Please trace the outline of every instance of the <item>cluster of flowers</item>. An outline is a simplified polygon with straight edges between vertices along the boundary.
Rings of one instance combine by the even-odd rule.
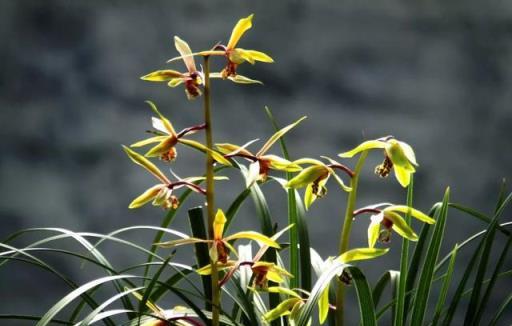
[[[129,208],[138,208],[149,202],[165,209],[176,209],[180,203],[173,191],[185,187],[205,196],[208,192],[200,186],[201,177],[181,178],[172,173],[176,181],[171,181],[149,158],[159,158],[167,163],[177,159],[177,144],[182,144],[210,154],[218,165],[233,166],[236,159],[241,159],[249,162],[246,187],[250,187],[255,183],[265,182],[273,171],[296,173],[294,177],[282,185],[288,189],[305,188],[304,203],[307,210],[317,199],[327,195],[326,185],[331,176],[342,190],[348,192],[353,191],[336,172],[343,172],[345,177],[353,178],[355,172],[342,163],[328,157],[322,159],[304,158],[292,161],[268,152],[277,141],[301,122],[305,117],[281,129],[271,136],[257,152],[249,150],[255,139],[241,146],[229,143],[217,143],[213,149],[186,137],[204,129],[205,123],[190,127],[177,132],[170,121],[152,103],[148,102],[156,116],[152,118],[153,131],[150,138],[139,141],[124,149],[132,161],[144,168],[159,181],[132,201]],[[226,272],[218,284],[224,285],[241,266],[250,267],[253,275],[252,289],[280,293],[289,298],[265,315],[265,320],[270,321],[286,314],[295,314],[305,302],[303,296],[295,291],[279,285],[292,275],[282,267],[272,262],[261,261],[267,248],[280,248],[277,240],[291,225],[271,237],[252,231],[244,231],[227,236],[223,234],[226,221],[223,211],[219,209],[213,223],[213,239],[201,239],[192,237],[160,243],[161,247],[170,248],[186,244],[209,243],[211,263],[216,265],[217,270]],[[228,79],[236,83],[248,84],[261,82],[238,74],[237,69],[240,64],[260,62],[272,63],[274,59],[262,52],[236,47],[244,33],[251,28],[253,14],[238,21],[227,44],[216,44],[211,50],[193,52],[185,41],[176,36],[174,40],[179,56],[168,61],[184,60],[187,72],[166,69],[155,71],[146,75],[141,79],[154,82],[166,82],[169,87],[184,85],[186,96],[191,100],[202,95],[207,78]],[[387,249],[375,248],[377,241],[389,242],[391,230],[412,241],[416,241],[418,237],[405,220],[404,215],[412,216],[423,222],[433,224],[434,220],[421,212],[408,206],[387,204],[379,204],[354,210],[353,216],[371,212],[371,222],[368,229],[368,247],[349,250],[337,257],[329,258],[326,263],[338,260],[344,263],[365,259],[371,259],[386,253]],[[418,166],[413,149],[406,143],[398,140],[391,136],[364,142],[352,150],[339,154],[340,158],[349,158],[370,150],[382,150],[385,160],[375,168],[375,173],[386,178],[392,171],[401,186],[407,187],[413,174]],[[239,239],[250,239],[260,244],[260,251],[250,260],[231,259],[230,254],[238,256],[232,242]],[[204,71],[198,69],[194,59],[195,56],[206,57],[220,56],[225,58],[226,64],[222,71],[210,73],[206,76]],[[211,264],[198,269],[197,273],[205,276],[213,272]],[[143,156],[132,149],[150,145],[150,149]],[[320,323],[325,320],[328,311],[324,307],[321,311]],[[328,298],[328,287],[321,297]]]

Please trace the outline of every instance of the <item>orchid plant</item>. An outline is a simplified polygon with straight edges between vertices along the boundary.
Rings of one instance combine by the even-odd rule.
[[[229,80],[242,85],[261,83],[238,73],[239,66],[247,62],[253,65],[257,62],[274,63],[273,58],[262,52],[238,47],[241,38],[252,26],[253,14],[237,22],[226,45],[218,42],[210,49],[193,52],[187,42],[175,35],[173,43],[179,55],[169,60],[169,64],[185,63],[186,72],[166,68],[141,76],[144,81],[165,82],[171,89],[183,84],[187,100],[203,99],[204,120],[177,132],[170,120],[151,102],[147,101],[152,111],[150,136],[123,148],[130,160],[150,173],[158,181],[128,204],[130,209],[137,209],[150,202],[167,212],[160,227],[132,227],[155,231],[155,239],[149,249],[136,245],[131,245],[149,256],[147,262],[132,269],[143,268],[142,285],[138,287],[132,275],[116,271],[97,249],[102,241],[128,242],[116,236],[130,228],[99,237],[97,244],[91,244],[84,238],[92,234],[73,234],[101,266],[108,270],[109,275],[78,288],[55,305],[37,323],[41,326],[49,324],[68,303],[81,295],[94,311],[77,322],[84,305],[79,305],[73,312],[68,324],[85,325],[100,321],[108,325],[117,324],[110,318],[125,313],[132,325],[156,326],[171,325],[321,325],[325,323],[338,326],[346,324],[346,288],[354,285],[357,294],[362,325],[375,325],[382,314],[392,307],[392,325],[420,325],[426,321],[427,302],[434,275],[449,260],[440,297],[431,323],[436,326],[444,317],[444,324],[450,323],[457,301],[445,311],[444,304],[459,245],[438,263],[438,259],[449,203],[449,193],[427,214],[412,206],[413,177],[419,167],[413,147],[391,136],[366,141],[338,155],[343,160],[359,156],[353,169],[350,161],[337,161],[327,156],[290,158],[284,137],[304,123],[305,116],[281,129],[268,111],[276,131],[256,152],[249,149],[257,139],[240,146],[230,142],[215,143],[213,139],[212,110],[210,99],[210,84],[212,79]],[[346,200],[341,231],[328,237],[338,239],[337,254],[324,260],[310,247],[307,220],[308,210],[314,202],[326,195],[329,178],[343,191],[330,193]],[[375,168],[375,174],[384,178],[393,172],[400,186],[407,189],[407,201],[400,204],[382,203],[356,208],[359,182],[368,155],[375,150],[383,151],[385,161]],[[371,292],[363,268],[356,263],[363,260],[376,264],[390,251],[391,230],[403,237],[399,272],[389,270]],[[245,179],[244,189],[227,208],[217,206],[215,200],[215,182],[226,178],[219,174],[226,169],[239,170]],[[261,187],[268,182],[277,182],[287,199],[288,219],[284,228],[277,232]],[[183,145],[196,149],[199,159],[205,160],[205,169],[196,176],[181,178],[175,173],[174,162],[179,159],[177,148]],[[252,198],[257,208],[254,215],[261,220],[261,231],[245,230],[225,235],[246,198]],[[195,193],[205,199],[206,218],[201,207],[191,209],[187,212],[191,227],[189,234],[169,228],[171,223],[182,210],[190,193]],[[364,220],[368,213],[367,247],[354,247],[350,240],[354,220]],[[90,298],[93,288],[112,281],[119,293],[101,305]],[[494,220],[490,220],[486,239],[499,230],[510,238],[510,232],[497,223],[497,218],[512,198],[501,196]],[[154,303],[171,291],[181,299],[180,305],[167,311]],[[38,248],[44,241],[22,251],[4,243],[2,257],[30,256],[29,251]],[[393,301],[377,313],[380,296],[387,282],[393,286]],[[476,324],[481,317],[482,301],[477,293],[471,307],[477,309],[468,317],[468,324]],[[195,265],[175,261],[175,251],[185,251],[194,248]],[[223,59],[225,64],[221,71],[210,72],[210,60]],[[108,304],[122,299],[124,309],[105,310]],[[418,242],[412,262],[409,256],[410,242]],[[196,133],[204,133],[205,143],[187,137]],[[416,286],[418,266],[426,249],[426,257]],[[268,154],[277,142],[281,144],[281,153]],[[413,219],[424,226],[419,234],[414,230]],[[427,236],[431,225],[435,230],[427,247]],[[128,299],[130,294],[137,298],[138,308]],[[484,242],[482,246],[482,256],[489,246]],[[160,280],[167,272],[173,274],[166,280]],[[166,175],[165,170],[170,170],[173,179]],[[463,287],[456,295],[462,296]],[[258,253],[251,254],[255,246]],[[167,236],[179,238],[167,240]]]

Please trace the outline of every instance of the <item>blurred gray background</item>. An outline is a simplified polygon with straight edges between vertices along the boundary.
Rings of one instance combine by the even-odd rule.
[[[261,143],[273,133],[263,108],[267,104],[283,126],[306,114],[309,118],[286,136],[293,157],[335,155],[369,139],[391,134],[415,147],[420,167],[415,179],[415,206],[425,211],[442,198],[445,186],[452,186],[452,200],[491,214],[502,177],[511,177],[512,95],[512,3],[505,1],[346,1],[339,3],[328,1],[4,1],[0,1],[0,238],[26,227],[56,227],[104,233],[129,225],[159,225],[164,212],[154,206],[130,212],[127,207],[130,200],[155,182],[152,177],[127,159],[120,146],[146,137],[145,130],[149,129],[151,112],[143,100],[152,99],[179,129],[201,122],[201,100],[187,102],[182,87],[172,91],[164,85],[140,81],[139,76],[160,68],[183,69],[181,61],[169,67],[164,61],[176,55],[171,37],[178,35],[189,42],[193,50],[208,49],[218,41],[226,42],[237,19],[255,12],[254,27],[242,39],[239,47],[262,50],[276,59],[274,64],[241,65],[239,73],[263,81],[265,86],[242,86],[217,81],[213,83],[214,140],[241,144],[258,137]],[[14,262],[0,269],[0,313],[41,314],[70,290],[60,280],[27,264]],[[308,214],[312,244],[324,257],[335,255],[346,196],[330,183],[328,196],[314,204]],[[383,181],[372,174],[373,167],[382,160],[382,155],[374,152],[368,161],[361,183],[358,206],[385,201],[404,203],[406,194],[392,177]],[[450,214],[444,252],[483,227],[482,223],[459,214]],[[172,169],[181,176],[200,175],[203,167],[201,155],[179,147],[179,158]],[[79,284],[93,279],[96,274],[72,258],[47,257]],[[399,237],[393,236],[392,254],[366,265],[372,281],[386,269],[398,269]],[[122,267],[142,262],[144,257],[123,246],[108,244],[100,248]],[[232,182],[218,185],[218,205],[225,208],[243,188],[243,179],[235,172],[228,172]],[[286,222],[285,194],[274,184],[266,184],[275,219],[282,227]],[[251,202],[246,203],[237,218],[236,228],[258,227]],[[365,216],[354,223],[353,246],[364,246],[367,222]],[[499,304],[512,289],[510,278],[499,282],[500,292],[493,298],[491,306]],[[146,246],[151,243],[152,232],[135,232],[124,236]],[[177,217],[172,227],[187,233],[188,227],[184,209]],[[25,234],[17,243],[23,245],[52,233]],[[187,206],[202,203],[197,195]],[[358,320],[356,306],[351,320]],[[170,296],[168,304],[180,303]],[[62,246],[77,247],[65,241]],[[510,220],[510,209],[504,218]]]

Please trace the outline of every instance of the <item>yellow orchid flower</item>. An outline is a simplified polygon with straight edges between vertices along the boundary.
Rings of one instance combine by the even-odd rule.
[[[216,148],[227,157],[232,157],[236,156],[244,158],[252,162],[249,167],[249,175],[247,179],[247,186],[250,187],[255,181],[265,181],[268,175],[270,169],[291,172],[296,172],[301,170],[300,166],[276,155],[266,154],[273,144],[277,141],[307,117],[303,117],[295,122],[281,129],[272,135],[260,149],[259,151],[254,154],[245,148],[255,141],[255,140],[248,143],[242,146],[227,143],[215,144]]]
[[[160,169],[143,156],[132,150],[128,146],[123,146],[123,148],[131,160],[138,165],[140,165],[158,179],[160,183],[151,187],[132,201],[129,206],[130,209],[139,208],[152,200],[154,206],[160,206],[166,209],[176,209],[179,204],[177,197],[173,195],[173,191],[180,188],[185,187],[202,194],[206,194],[206,190],[193,183],[203,178],[201,177],[192,177],[182,179],[176,176],[179,181],[172,182],[166,177]],[[222,177],[217,177],[217,179],[222,179]]]
[[[415,172],[415,167],[418,166],[414,152],[411,146],[404,142],[397,140],[391,136],[364,142],[350,151],[339,154],[340,157],[349,158],[361,152],[372,149],[383,149],[385,157],[384,162],[376,167],[375,173],[382,177],[387,177],[393,168],[394,169],[396,179],[403,187],[407,187],[410,182],[410,175]]]
[[[152,117],[152,126],[156,131],[152,132],[157,135],[147,139],[139,141],[129,146],[132,147],[141,147],[156,143],[158,143],[148,151],[144,156],[149,157],[159,157],[161,160],[169,162],[174,160],[177,156],[177,151],[175,147],[178,142],[204,152],[208,151],[216,161],[224,165],[231,166],[229,160],[225,159],[222,154],[210,149],[198,142],[193,140],[182,138],[185,136],[196,132],[205,128],[204,124],[194,126],[184,129],[177,133],[176,132],[171,122],[161,114],[152,101],[146,101],[150,106],[153,111],[157,114],[158,118]]]
[[[268,280],[278,283],[280,283],[284,281],[283,277],[294,277],[291,274],[282,268],[272,263],[264,262],[260,261],[264,254],[270,247],[269,245],[264,243],[254,257],[251,261],[241,260],[236,261],[232,260],[227,260],[225,263],[218,261],[217,264],[217,271],[228,270],[224,277],[219,281],[219,285],[222,286],[226,283],[241,266],[251,266],[252,271],[255,276],[253,286],[267,286]],[[212,271],[211,264],[209,264],[195,271],[201,275],[210,275]],[[275,241],[294,225],[290,225],[273,235],[270,239]]]
[[[307,299],[303,298],[300,294],[290,289],[277,286],[265,288],[265,287],[259,289],[265,292],[279,293],[285,298],[280,304],[273,309],[264,314],[264,319],[269,322],[283,316],[289,316],[290,320],[294,320],[298,315],[298,313]],[[376,258],[387,253],[390,249],[364,248],[357,248],[348,251],[337,257],[330,257],[322,263],[322,270],[327,270],[336,261],[346,264],[356,261],[371,259]],[[326,286],[324,290],[322,291],[318,300],[319,324],[323,324],[328,316],[329,309],[333,308],[329,302],[329,286]],[[350,276],[348,273],[342,272],[339,278],[347,282],[350,282]]]
[[[371,222],[368,229],[368,243],[370,248],[374,247],[377,241],[388,243],[390,240],[391,234],[391,230],[393,230],[401,236],[409,240],[414,241],[418,241],[418,236],[406,222],[404,218],[400,215],[409,215],[417,219],[422,222],[429,224],[434,224],[435,220],[427,215],[418,210],[408,206],[402,205],[396,205],[384,204],[386,208],[378,208],[383,205],[368,206],[354,211],[354,216],[355,216],[365,213],[374,213],[371,217]]]
[[[236,253],[236,251],[229,242],[240,239],[246,239],[253,240],[268,246],[279,249],[280,248],[279,244],[272,239],[260,233],[252,231],[242,231],[228,236],[224,236],[224,227],[227,221],[226,217],[221,209],[218,209],[213,224],[213,239],[209,240],[190,237],[188,238],[182,239],[159,243],[155,244],[164,248],[171,248],[182,245],[200,243],[211,243],[210,253],[210,257],[214,262],[218,262],[225,265],[225,268],[229,267],[228,261],[229,253],[230,251]]]
[[[284,187],[297,189],[305,187],[304,203],[307,210],[317,198],[321,198],[327,194],[326,184],[330,176],[333,176],[343,190],[348,192],[352,189],[345,185],[341,178],[335,173],[334,169],[339,169],[343,171],[351,177],[353,176],[353,172],[346,166],[327,157],[322,157],[329,161],[329,164],[326,164],[321,161],[315,159],[307,158],[300,159],[293,162],[292,163],[297,165],[310,164],[310,166],[304,169],[293,178],[286,183]]]
[[[247,50],[242,48],[238,48],[237,45],[244,33],[252,27],[253,13],[247,17],[240,19],[232,30],[231,36],[227,45],[217,44],[212,51],[205,51],[198,53],[201,55],[218,55],[225,56],[227,60],[227,65],[218,75],[216,74],[212,75],[213,78],[220,77],[224,79],[228,78],[234,82],[246,84],[251,83],[260,83],[260,82],[238,75],[236,70],[239,64],[246,62],[253,64],[257,61],[267,63],[274,63],[273,59],[265,53],[254,50]]]
[[[174,37],[175,46],[184,62],[188,72],[182,73],[175,70],[158,70],[141,77],[142,80],[156,82],[167,82],[169,87],[175,87],[181,84],[185,84],[185,91],[188,99],[194,99],[202,94],[201,87],[200,87],[204,82],[204,77],[203,73],[197,70],[192,52],[187,42],[184,41],[177,36]]]

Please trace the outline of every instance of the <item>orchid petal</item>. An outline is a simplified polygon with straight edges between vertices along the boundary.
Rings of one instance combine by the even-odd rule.
[[[234,76],[230,76],[227,78],[233,82],[240,84],[264,84],[261,81],[252,79],[242,75],[237,74]]]
[[[130,147],[142,147],[152,143],[161,142],[170,136],[156,136],[154,137],[153,137],[139,141],[130,145]]]
[[[391,211],[386,211],[385,214],[385,218],[389,219],[393,224],[392,229],[400,235],[405,238],[412,241],[417,241],[418,237],[416,233],[412,230],[404,219],[398,214]]]
[[[434,224],[435,220],[434,219],[418,210],[408,206],[402,205],[394,205],[396,206],[391,206],[384,209],[384,211],[390,211],[399,212],[405,214],[409,214],[415,218],[423,222],[430,224]]]
[[[224,227],[227,221],[227,219],[224,213],[221,209],[218,209],[214,219],[213,226],[213,236],[215,240],[219,240],[222,239],[223,234],[224,230]]]
[[[321,178],[324,178],[328,176],[329,172],[328,168],[322,165],[320,166],[314,165],[316,166],[311,166],[303,170],[296,176],[289,181],[284,187],[291,188],[301,188],[307,186],[307,185],[316,181]]]
[[[138,208],[144,205],[155,198],[156,195],[158,194],[162,187],[165,187],[165,185],[155,185],[147,190],[132,201],[129,206],[129,209],[133,209]]]
[[[264,244],[274,248],[280,248],[279,244],[270,238],[260,233],[252,231],[242,231],[226,237],[224,239],[225,241],[229,241],[237,239],[248,239],[256,241]]]
[[[410,178],[411,172],[398,165],[394,165],[395,176],[397,180],[400,184],[404,188],[408,186],[410,182]]]
[[[349,158],[361,152],[372,149],[383,149],[386,147],[386,143],[382,141],[378,140],[369,140],[371,141],[366,141],[361,144],[355,148],[349,151],[339,154],[337,155],[340,157],[345,158]]]
[[[226,264],[219,262],[217,262],[217,270],[220,271],[230,268],[236,265],[236,262],[231,260],[229,260]],[[211,265],[212,264],[208,264],[194,271],[197,273],[201,275],[210,275],[212,270]]]
[[[123,145],[124,150],[132,161],[146,169],[146,170],[152,174],[163,183],[167,184],[171,183],[170,182],[166,176],[152,163],[147,159],[141,155],[132,150],[128,147]]]
[[[324,290],[322,292],[319,298],[318,303],[319,322],[321,326],[324,323],[327,318],[329,311],[329,286],[326,286]]]
[[[175,78],[183,78],[184,74],[178,71],[174,70],[158,70],[141,77],[141,79],[147,81],[158,82],[169,81]]]
[[[184,78],[174,78],[169,81],[167,85],[172,88],[174,88],[180,85],[185,82]]]
[[[199,150],[203,152],[209,152],[212,156],[214,160],[226,166],[232,166],[231,162],[225,158],[224,157],[223,155],[215,151],[208,148],[204,145],[198,142],[193,140],[180,138],[178,141],[186,145]]]
[[[238,51],[240,56],[252,64],[254,64],[256,60],[257,61],[268,63],[273,63],[274,61],[271,57],[264,53],[259,51],[251,50],[247,50],[239,48],[235,49]]]
[[[316,199],[317,197],[313,192],[313,185],[314,184],[311,183],[307,184],[304,196],[304,204],[307,211],[309,208]]]
[[[215,144],[215,146],[219,152],[225,155],[234,156],[237,154],[240,154],[251,157],[255,156],[245,148],[248,147],[248,146],[258,140],[259,139],[255,139],[248,142],[242,146],[234,145],[235,144],[225,143]]]
[[[302,301],[302,299],[296,298],[291,298],[285,300],[279,304],[273,309],[267,312],[263,315],[264,320],[268,322],[270,322],[276,319],[290,314],[290,311],[297,303]]]
[[[379,237],[380,229],[380,222],[372,221],[369,226],[368,231],[368,246],[372,249],[375,245]]]
[[[177,36],[174,37],[175,46],[177,50],[183,58],[185,64],[189,72],[193,72],[197,71],[195,63],[194,58],[192,55],[192,52],[188,44],[188,43],[181,39]]]
[[[144,156],[149,157],[157,157],[170,150],[171,150],[171,148],[175,146],[177,142],[177,139],[173,137],[167,137],[167,139],[166,139],[159,144],[150,149]]]
[[[232,32],[231,36],[227,45],[228,50],[229,49],[234,49],[238,43],[240,39],[245,32],[252,27],[252,22],[253,14],[252,14],[247,17],[239,20],[233,29]]]
[[[416,160],[415,154],[411,146],[405,142],[399,141],[398,142],[403,151],[405,156],[406,156],[410,163],[416,166],[418,166],[418,164]]]
[[[170,135],[175,136],[176,134],[174,127],[173,127],[171,122],[161,114],[154,103],[150,101],[146,101],[147,104],[150,105],[151,109],[157,114],[161,122],[161,125],[156,121],[153,118],[152,121],[153,125],[156,129],[161,131],[164,132],[164,130],[158,129],[162,124],[165,129],[165,132],[169,134]]]
[[[248,172],[246,179],[246,187],[249,188],[257,181],[258,181],[260,173],[260,165],[259,161],[255,161],[249,165]]]
[[[264,155],[266,156],[262,156],[259,158],[265,160],[270,163],[270,167],[276,170],[284,171],[289,172],[297,172],[303,169],[298,164],[294,164],[288,160],[280,157],[276,155]]]
[[[347,263],[355,261],[371,259],[378,257],[385,254],[389,251],[389,248],[382,249],[376,248],[358,248],[352,249],[347,251],[338,257],[337,259],[343,263]]]

